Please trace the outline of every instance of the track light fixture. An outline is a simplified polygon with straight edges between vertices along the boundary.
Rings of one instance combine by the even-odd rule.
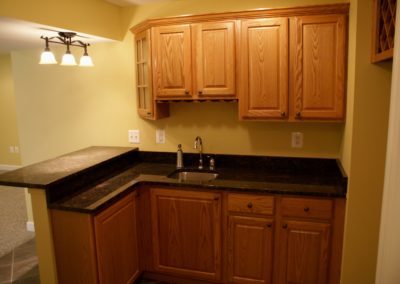
[[[70,46],[75,46],[84,48],[84,55],[80,58],[80,62],[79,66],[87,67],[94,66],[91,58],[87,52],[87,47],[91,45],[89,43],[85,43],[79,40],[72,40],[72,38],[78,34],[71,32],[59,32],[58,35],[60,36],[52,37],[47,37],[41,36],[41,39],[45,39],[45,48],[41,55],[39,64],[56,64],[57,62],[54,55],[50,50],[49,43],[62,44],[67,46],[66,53],[63,55],[61,65],[66,66],[72,66],[77,65],[75,58],[70,50]]]

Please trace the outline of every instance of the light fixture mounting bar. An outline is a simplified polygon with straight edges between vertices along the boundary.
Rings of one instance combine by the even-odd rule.
[[[59,32],[58,35],[60,36],[51,37],[47,37],[41,36],[41,39],[47,40],[45,41],[57,44],[62,44],[72,46],[80,47],[85,48],[91,45],[89,43],[85,43],[79,40],[72,40],[73,37],[77,35],[76,33],[72,32]]]

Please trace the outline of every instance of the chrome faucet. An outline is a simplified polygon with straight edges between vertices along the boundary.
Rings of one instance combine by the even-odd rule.
[[[202,152],[202,140],[200,136],[198,136],[195,138],[194,145],[194,149],[198,150],[199,152],[200,157],[199,158],[199,165],[198,167],[199,169],[203,169],[203,165]]]

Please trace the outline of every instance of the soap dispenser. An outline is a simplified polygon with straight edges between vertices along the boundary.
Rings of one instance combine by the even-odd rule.
[[[177,153],[177,157],[176,168],[179,169],[183,168],[183,156],[182,145],[180,144],[179,143]]]

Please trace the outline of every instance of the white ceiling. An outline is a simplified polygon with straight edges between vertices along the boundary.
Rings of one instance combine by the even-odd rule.
[[[12,51],[25,49],[44,48],[44,40],[39,38],[43,35],[50,37],[57,36],[57,31],[69,31],[67,30],[30,22],[22,21],[10,18],[0,17],[0,54],[8,53]],[[112,42],[111,40],[77,32],[80,35],[86,37],[80,39],[84,42],[92,43],[101,42]]]
[[[44,40],[40,39],[41,35],[51,37],[56,36],[58,31],[70,31],[63,29],[39,24],[31,22],[17,20],[12,18],[0,17],[0,54],[8,53],[12,51],[24,49],[30,49],[42,47],[44,48]],[[136,5],[141,5],[159,2],[172,1],[170,0],[103,0],[105,1],[122,7]],[[83,38],[82,41],[90,43],[103,42],[111,42],[111,40],[82,33],[75,31],[71,31],[89,38]]]

